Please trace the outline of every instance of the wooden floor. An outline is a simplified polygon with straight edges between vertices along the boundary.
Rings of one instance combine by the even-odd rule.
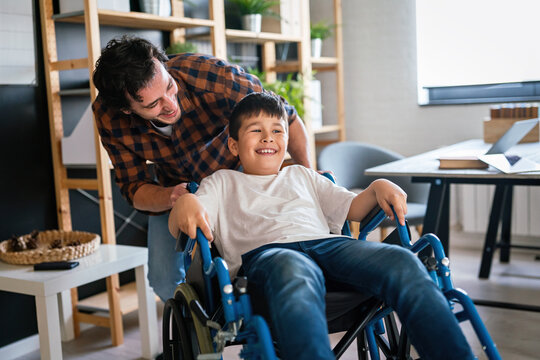
[[[534,257],[540,255],[540,251],[512,250],[510,264],[501,264],[495,260],[489,280],[481,280],[477,278],[480,252],[483,242],[482,235],[467,234],[453,231],[451,235],[451,266],[455,286],[465,289],[473,299],[486,299],[540,306],[540,262]],[[503,358],[514,360],[538,359],[540,351],[540,313],[502,309],[489,307],[478,307],[479,312],[496,343]],[[124,317],[125,343],[121,346],[112,348],[108,331],[102,328],[90,327],[84,330],[80,338],[63,344],[64,359],[80,359],[84,360],[103,359],[139,359],[141,354],[137,315],[134,311]],[[479,359],[486,359],[479,344],[475,341],[471,328],[467,323],[462,326]],[[238,359],[238,348],[231,347],[226,350],[224,359]],[[514,238],[515,243],[527,242],[540,246],[540,238]],[[41,358],[37,351],[19,358],[32,360]],[[356,359],[354,346],[341,359]],[[331,339],[333,343],[337,342],[338,336],[332,334]],[[161,319],[162,303],[159,307],[159,315]],[[372,234],[375,240],[379,234]],[[155,329],[160,333],[161,329]]]

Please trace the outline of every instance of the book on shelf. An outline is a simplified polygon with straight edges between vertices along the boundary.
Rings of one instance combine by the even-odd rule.
[[[484,169],[488,167],[488,165],[479,159],[478,156],[442,156],[438,158],[440,163],[439,165],[439,169]]]

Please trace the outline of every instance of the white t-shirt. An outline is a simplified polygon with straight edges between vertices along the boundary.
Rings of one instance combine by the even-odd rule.
[[[211,228],[214,236],[214,243],[228,265],[231,276],[235,275],[241,264],[241,255],[249,251],[270,243],[285,243],[339,236],[353,199],[357,195],[334,184],[328,179],[314,171],[298,165],[287,166],[277,174],[260,176],[246,174],[233,170],[220,170],[202,180],[199,189],[196,194],[209,214]]]

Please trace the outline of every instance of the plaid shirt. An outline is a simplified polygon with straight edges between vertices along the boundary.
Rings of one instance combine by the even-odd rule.
[[[181,116],[178,122],[172,125],[172,136],[166,136],[154,128],[150,122],[134,114],[126,114],[121,111],[107,108],[98,97],[92,105],[102,143],[107,151],[114,166],[116,181],[124,197],[133,205],[133,196],[143,184],[154,184],[164,186],[173,186],[183,182],[195,181],[199,182],[205,177],[220,169],[238,169],[239,165],[238,159],[231,154],[227,147],[228,135],[228,119],[236,103],[249,93],[262,91],[262,85],[256,77],[245,72],[240,67],[212,57],[198,54],[181,54],[170,59],[167,63],[168,71],[176,82],[179,90],[177,96],[181,112]],[[292,106],[287,105],[290,123],[296,118],[296,112]],[[155,177],[146,160],[153,162],[155,167]]]

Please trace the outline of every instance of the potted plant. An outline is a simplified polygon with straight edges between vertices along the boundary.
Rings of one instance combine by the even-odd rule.
[[[194,44],[190,42],[177,42],[170,45],[170,46],[165,49],[166,54],[171,54],[190,53],[197,53],[198,51],[197,46]]]
[[[313,58],[319,58],[321,55],[322,45],[322,41],[332,35],[332,29],[335,26],[324,21],[320,21],[316,23],[311,23],[310,27],[311,47],[311,54]]]
[[[285,80],[276,80],[275,82],[269,83],[265,81],[266,74],[262,71],[258,71],[257,69],[249,68],[248,72],[258,77],[262,84],[264,89],[271,91],[277,95],[283,97],[291,105],[295,107],[300,118],[304,119],[304,100],[306,96],[304,92],[304,83],[305,79],[299,73],[294,80],[293,73],[288,74]],[[309,98],[313,101],[313,97]]]
[[[171,4],[170,0],[139,0],[139,4],[141,11],[147,13],[162,16],[171,16]]]
[[[279,1],[271,0],[229,0],[236,5],[237,9],[241,16],[242,20],[242,26],[244,30],[256,32],[260,32],[261,28],[262,16],[276,16],[276,14],[270,10],[271,7],[279,4]]]

